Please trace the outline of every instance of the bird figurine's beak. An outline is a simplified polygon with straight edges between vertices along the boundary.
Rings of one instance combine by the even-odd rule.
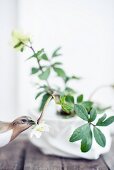
[[[35,121],[34,122],[31,118],[27,118],[29,119],[27,120],[29,125],[35,125],[36,124]]]

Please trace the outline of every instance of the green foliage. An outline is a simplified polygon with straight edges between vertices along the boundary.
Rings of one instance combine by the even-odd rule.
[[[48,61],[48,57],[47,57],[46,53],[45,53],[41,55],[41,59],[43,59],[47,61]]]
[[[40,70],[38,68],[34,67],[31,69],[31,74],[35,74]]]
[[[43,53],[44,55],[44,49],[40,49],[42,50],[37,51],[33,56],[39,60],[43,59],[42,58]]]
[[[93,128],[94,136],[96,141],[100,146],[105,147],[106,143],[106,139],[104,135],[101,131],[101,130],[96,127]]]
[[[64,90],[63,93],[65,95],[75,95],[76,93],[76,91],[70,87],[67,86]]]
[[[53,51],[52,58],[57,57],[61,55],[59,52],[61,48],[62,47],[58,47],[54,52]]]
[[[22,44],[22,42],[18,42],[14,47],[15,48],[17,48],[21,46]]]
[[[97,116],[97,112],[95,108],[92,108],[90,112],[90,115],[89,122],[93,122],[96,118]]]
[[[69,142],[75,142],[82,139],[83,137],[83,136],[88,128],[89,125],[87,124],[89,123],[85,124],[81,126],[74,130],[74,131],[69,140],[71,141]]]
[[[64,111],[69,114],[70,112],[71,114],[74,110],[74,100],[73,96],[61,96],[60,99],[60,104],[63,110]]]
[[[104,114],[98,121],[96,124],[96,126],[107,126],[113,123],[114,121],[114,116],[112,116],[106,119],[106,114]]]
[[[88,113],[86,109],[83,105],[79,104],[75,104],[74,109],[77,116],[78,116],[82,119],[86,121],[88,121]]]
[[[40,74],[39,77],[41,80],[47,80],[50,74],[50,68],[48,68]]]
[[[100,118],[98,120],[96,124],[96,125],[92,123],[97,117],[97,112],[98,112],[94,106],[93,108],[91,104],[91,108],[92,107],[90,111],[86,110],[89,108],[81,104],[83,103],[83,102],[79,104],[75,104],[74,108],[76,115],[80,117],[82,119],[89,122],[81,126],[76,129],[75,129],[70,138],[70,142],[75,142],[79,140],[81,140],[81,151],[83,152],[87,152],[91,149],[92,143],[92,141],[93,137],[94,137],[96,141],[101,147],[105,147],[106,143],[106,139],[105,136],[99,128],[96,127],[99,126],[107,126],[113,123],[114,121],[114,116],[111,116],[107,118],[106,114],[105,114]],[[91,126],[93,126],[93,130],[92,132]],[[88,102],[87,100],[86,103]]]
[[[82,94],[78,96],[77,99],[77,103],[81,103],[83,100],[83,95]]]
[[[69,103],[74,104],[74,98],[75,97],[68,95],[65,97],[65,101]]]
[[[72,80],[80,80],[81,78],[82,77],[78,77],[73,75],[74,76],[68,76],[68,75],[64,78],[64,82],[67,83]]]
[[[66,75],[63,69],[58,67],[55,67],[54,65],[53,69],[57,74],[59,77],[65,77]]]
[[[36,94],[38,95],[35,96],[35,100],[45,92],[43,91],[40,92]]]
[[[85,101],[81,103],[87,110],[89,113],[92,107],[93,103],[94,102],[89,101]]]
[[[107,116],[105,113],[104,115],[99,118],[97,123],[96,124],[96,125],[99,124],[105,120]]]
[[[71,136],[70,138],[70,142],[75,142],[79,140],[81,140],[81,151],[83,152],[87,152],[91,149],[92,143],[92,132],[90,127],[88,123],[86,124],[85,124],[76,129],[75,130]]]
[[[48,61],[49,60],[46,53],[45,54],[44,49],[42,49],[36,52],[31,56],[27,59],[36,58],[40,61],[40,60],[44,60]]]
[[[60,65],[62,65],[62,63],[60,62],[54,62],[52,65],[52,67]]]
[[[92,143],[92,132],[90,126],[88,126],[83,136],[81,143],[81,151],[83,152],[87,152],[91,149]]]
[[[40,113],[43,109],[48,99],[51,95],[47,93],[43,95],[40,107],[39,108]]]

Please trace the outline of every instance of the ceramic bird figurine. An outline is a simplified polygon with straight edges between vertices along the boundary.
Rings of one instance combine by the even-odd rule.
[[[20,133],[24,131],[36,123],[29,117],[27,116],[23,116],[21,117],[20,117],[16,119],[12,122],[4,122],[0,121],[0,147],[2,147],[6,145],[17,137]]]

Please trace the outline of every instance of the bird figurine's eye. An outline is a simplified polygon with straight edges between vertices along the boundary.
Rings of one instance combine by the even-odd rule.
[[[25,119],[20,120],[23,122],[21,123],[26,123],[28,121]]]

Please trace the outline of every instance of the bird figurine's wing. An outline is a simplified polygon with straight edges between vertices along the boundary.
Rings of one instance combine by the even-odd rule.
[[[13,132],[12,128],[11,130],[5,131],[7,132],[0,133],[0,147],[2,147],[6,145],[10,142]]]

